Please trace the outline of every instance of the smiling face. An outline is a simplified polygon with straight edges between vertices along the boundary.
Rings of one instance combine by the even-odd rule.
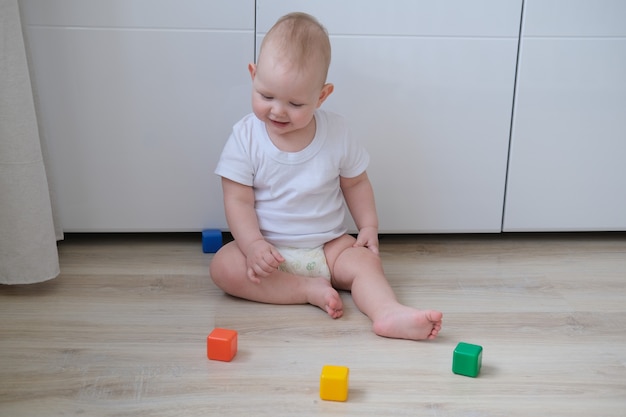
[[[315,133],[315,124],[314,113],[334,89],[331,84],[323,84],[320,73],[313,68],[298,69],[266,48],[257,65],[249,64],[249,70],[253,81],[252,108],[255,115],[266,124],[267,132],[278,147],[301,148],[309,144]],[[291,146],[286,146],[287,142],[291,142]]]
[[[312,141],[316,129],[314,113],[332,92],[334,88],[332,84],[325,84],[330,62],[330,42],[325,28],[312,16],[302,13],[292,13],[281,17],[266,35],[261,45],[257,64],[249,64],[249,70],[253,81],[252,106],[254,114],[265,123],[269,135],[276,146],[285,151],[295,151],[303,149]]]

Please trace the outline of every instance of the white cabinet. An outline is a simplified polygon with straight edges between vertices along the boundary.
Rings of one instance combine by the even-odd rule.
[[[213,172],[219,154],[232,126],[249,108],[249,77],[246,64],[254,57],[254,0],[211,2],[199,0],[107,0],[20,0],[33,71],[33,82],[38,92],[38,107],[42,131],[50,153],[49,166],[59,199],[61,220],[66,231],[177,231],[198,230],[204,227],[225,227],[220,184]]]
[[[626,2],[614,0],[593,1],[589,0],[526,0],[513,124],[504,227],[504,231],[551,231],[626,230],[626,24]]]
[[[355,0],[230,0],[20,0],[42,133],[49,152],[48,168],[60,202],[60,216],[66,231],[195,231],[207,227],[226,228],[220,182],[212,172],[233,124],[250,110],[250,80],[246,65],[254,59],[254,48],[278,17],[297,9],[316,15],[331,33],[333,53],[329,79],[337,88],[324,107],[344,115],[372,155],[369,171],[377,197],[381,232],[399,233],[585,230],[626,230],[626,2],[615,0],[525,0],[522,19],[522,0],[450,0],[443,2],[420,0],[369,1]]]
[[[499,232],[501,228],[521,5],[521,0],[461,1],[438,2],[407,0],[369,2],[366,7],[362,1],[257,0],[257,45],[276,19],[287,12],[299,10],[314,14],[330,31],[333,52],[329,81],[335,84],[335,91],[324,106],[346,116],[354,134],[360,138],[372,156],[369,172],[376,193],[381,232]]]

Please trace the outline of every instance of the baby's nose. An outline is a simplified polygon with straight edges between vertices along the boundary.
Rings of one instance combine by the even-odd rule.
[[[274,103],[273,107],[272,108],[272,113],[277,116],[284,116],[286,112],[285,111],[285,106],[279,103]]]

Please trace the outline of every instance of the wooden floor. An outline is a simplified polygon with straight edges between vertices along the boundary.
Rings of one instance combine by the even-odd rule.
[[[0,286],[0,416],[383,416],[626,416],[626,233],[611,234],[454,236],[383,236],[380,247],[388,276],[401,301],[414,306],[441,309],[444,313],[444,328],[437,341],[417,342],[386,339],[372,335],[369,321],[355,307],[348,293],[342,294],[346,306],[344,318],[334,321],[312,306],[272,306],[243,301],[222,294],[207,277],[211,256],[202,253],[198,235],[70,235],[60,246],[62,276],[50,282],[31,286]],[[350,396],[345,404],[319,400],[319,375],[325,363],[350,367]],[[215,327],[227,327],[239,331],[239,352],[232,363],[209,361],[206,357],[206,335]],[[460,340],[484,346],[482,373],[475,379],[451,373],[452,352]]]

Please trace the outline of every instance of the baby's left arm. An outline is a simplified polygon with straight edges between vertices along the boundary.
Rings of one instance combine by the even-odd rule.
[[[363,246],[378,254],[378,220],[373,189],[365,171],[356,177],[350,178],[340,177],[340,184],[343,194],[351,214],[359,231],[355,246]]]

